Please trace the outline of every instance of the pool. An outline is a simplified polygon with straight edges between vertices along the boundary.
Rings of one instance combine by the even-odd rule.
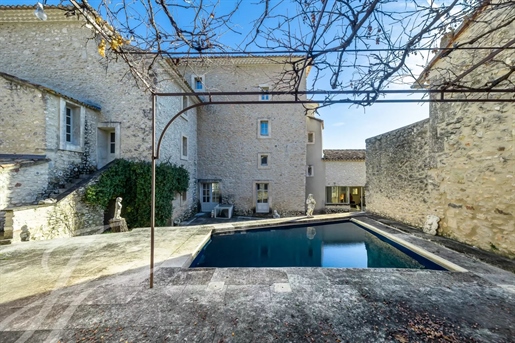
[[[199,252],[190,267],[194,268],[201,267],[311,267],[342,268],[397,268],[447,270],[442,264],[414,252],[406,247],[407,243],[403,244],[382,234],[376,229],[365,224],[361,225],[350,221],[345,222],[302,225],[280,228],[256,229],[245,231],[233,231],[229,233],[213,234],[210,239]]]

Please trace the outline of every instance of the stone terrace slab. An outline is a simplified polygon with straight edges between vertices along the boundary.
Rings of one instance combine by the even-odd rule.
[[[0,342],[126,342],[412,342],[416,341],[447,342],[512,342],[515,335],[515,278],[513,274],[431,242],[422,235],[413,235],[388,227],[382,228],[467,269],[466,273],[420,270],[376,269],[274,268],[182,269],[209,237],[216,225],[156,229],[156,267],[154,288],[148,288],[149,229],[138,229],[131,232],[34,242],[0,247],[1,288],[0,293]],[[232,223],[236,230],[253,226],[251,222],[242,224]],[[371,218],[360,217],[368,223],[377,224]]]

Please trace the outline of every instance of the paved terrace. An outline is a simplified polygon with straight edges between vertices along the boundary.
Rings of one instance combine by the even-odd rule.
[[[466,268],[469,272],[450,272],[407,270],[294,268],[253,269],[249,268],[211,269],[183,269],[197,249],[207,240],[213,228],[226,229],[288,221],[308,222],[307,218],[287,218],[254,222],[229,222],[222,220],[217,224],[156,229],[156,272],[154,289],[148,287],[150,229],[136,229],[129,233],[107,234],[23,243],[0,247],[0,342],[297,342],[515,342],[515,274],[480,261],[472,254],[459,253],[431,241],[422,232],[415,235],[379,224],[382,229]],[[513,261],[503,259],[504,267],[513,268]],[[336,219],[342,215],[317,216],[321,219]],[[359,220],[377,224],[372,218],[363,216]]]

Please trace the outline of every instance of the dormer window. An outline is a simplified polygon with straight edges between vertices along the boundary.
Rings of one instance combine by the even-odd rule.
[[[205,78],[202,74],[201,76],[197,75],[193,75],[192,78],[192,88],[196,91],[204,91],[205,89]]]

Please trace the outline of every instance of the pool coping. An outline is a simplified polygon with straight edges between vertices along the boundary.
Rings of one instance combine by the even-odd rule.
[[[211,227],[209,233],[195,249],[184,263],[181,268],[188,269],[201,251],[214,234],[227,234],[245,231],[269,229],[276,226],[287,227],[313,223],[319,224],[322,223],[334,223],[344,221],[349,221],[362,226],[394,242],[444,268],[448,271],[453,272],[468,272],[470,271],[460,266],[403,239],[387,232],[373,225],[367,223],[355,218],[364,217],[368,218],[364,212],[359,213],[347,213],[337,217],[333,216],[326,218],[319,216],[313,217],[289,218],[270,220],[245,222],[235,225],[228,223],[210,225]],[[390,229],[403,233],[400,229],[390,227]],[[376,222],[378,226],[384,226],[380,222]]]
[[[449,271],[462,272],[468,272],[468,270],[460,266],[434,254],[424,249],[406,241],[374,226],[354,218],[351,218],[349,221],[353,222],[359,225],[363,226],[372,231],[389,239],[415,253],[441,266]]]

